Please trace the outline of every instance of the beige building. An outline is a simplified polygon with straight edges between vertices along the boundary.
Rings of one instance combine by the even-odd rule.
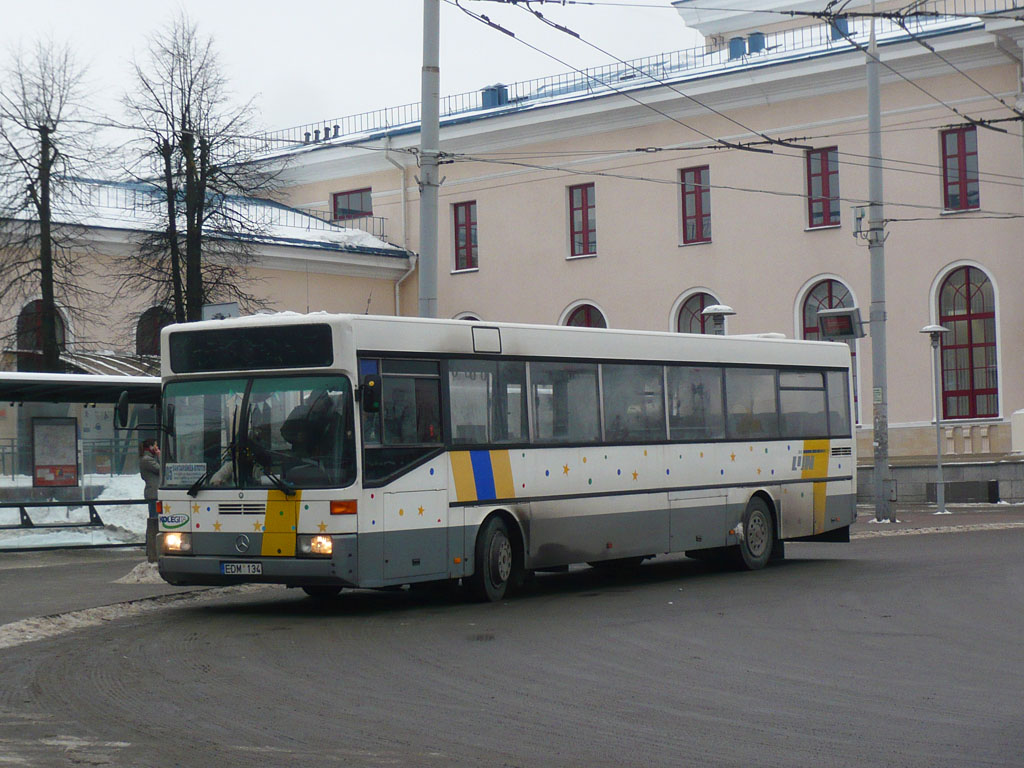
[[[771,14],[772,3],[731,2],[732,11],[708,11],[683,0],[675,4],[685,22],[705,35],[706,46],[544,79],[494,86],[442,100],[438,304],[440,316],[703,332],[700,310],[710,302],[730,305],[727,333],[779,332],[791,337],[816,337],[817,309],[858,305],[866,321],[872,297],[862,209],[868,198],[868,129],[865,66],[870,20],[855,15],[833,21]],[[1024,362],[1021,358],[1024,220],[1021,70],[1024,27],[1012,20],[975,15],[1003,7],[944,2],[937,17],[931,3],[901,24],[879,18],[876,29],[880,60],[885,232],[889,419],[893,464],[928,467],[935,451],[931,349],[920,328],[938,322],[951,329],[943,344],[943,439],[953,481],[1000,479],[1003,498],[1024,498],[1016,455],[1024,443],[1023,423],[1014,428],[1014,412],[1024,408]],[[368,215],[385,217],[394,242],[418,251],[417,111],[400,108],[274,134],[295,141],[286,175],[288,203],[299,209],[326,211],[337,221]],[[870,337],[854,342],[862,463],[871,461],[872,386]],[[900,499],[923,498],[932,477],[927,469],[897,472]],[[418,284],[411,278],[401,288],[401,313],[415,314]],[[952,498],[979,490],[952,485]],[[347,309],[336,300],[323,309]]]

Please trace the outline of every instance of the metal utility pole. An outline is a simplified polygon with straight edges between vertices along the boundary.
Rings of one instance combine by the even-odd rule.
[[[419,279],[419,316],[432,318],[437,317],[437,265],[438,209],[439,103],[439,32],[440,0],[423,0],[423,60],[421,78],[421,126],[419,190],[420,194]]]
[[[921,333],[929,335],[931,340],[934,392],[934,413],[936,430],[936,453],[937,473],[936,492],[937,514],[948,514],[945,505],[945,499],[942,457],[941,423],[942,409],[942,392],[941,341],[944,334],[950,330],[940,325],[932,324],[921,329]]]
[[[872,347],[873,402],[873,440],[875,515],[877,521],[895,521],[889,498],[890,478],[888,432],[887,392],[886,326],[883,195],[879,78],[873,1],[867,69],[867,87],[869,142],[869,169],[868,244],[870,260],[871,298],[869,324]]]

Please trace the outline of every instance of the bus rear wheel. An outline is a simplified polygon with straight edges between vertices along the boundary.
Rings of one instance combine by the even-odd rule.
[[[514,580],[516,567],[515,556],[507,525],[500,516],[495,515],[487,520],[478,534],[475,549],[475,571],[469,580],[470,589],[475,598],[482,601],[499,601],[504,597],[508,589],[510,582]]]
[[[749,502],[743,516],[742,528],[736,561],[739,566],[748,570],[756,570],[765,567],[771,558],[774,541],[774,526],[771,512],[766,502],[760,497],[754,497]]]

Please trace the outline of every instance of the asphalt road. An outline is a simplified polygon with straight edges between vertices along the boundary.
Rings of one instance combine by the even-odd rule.
[[[497,604],[471,604],[450,593],[357,592],[325,605],[278,587],[231,593],[164,594],[145,609],[72,627],[45,640],[15,643],[0,651],[0,766],[294,766],[562,766],[1005,766],[1024,766],[1024,527],[1014,529],[863,538],[846,545],[788,545],[786,561],[756,574],[722,571],[682,558],[647,563],[631,576],[612,577],[586,568],[538,577],[525,595]]]

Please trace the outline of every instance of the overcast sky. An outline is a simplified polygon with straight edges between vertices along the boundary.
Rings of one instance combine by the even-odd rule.
[[[96,107],[117,113],[118,99],[127,86],[130,60],[145,53],[146,36],[184,9],[205,34],[212,36],[235,95],[243,99],[255,96],[265,129],[281,128],[419,101],[422,51],[422,0],[185,0],[167,4],[127,0],[0,0],[0,42],[5,63],[12,46],[30,47],[40,37],[71,44],[78,60],[87,65]],[[509,82],[560,73],[568,68],[471,18],[444,0],[441,5],[441,95],[471,91],[496,82]],[[686,26],[667,0],[613,0],[619,5],[535,6],[546,15],[622,59],[697,46],[701,38]],[[475,0],[460,0],[467,9],[489,16],[525,40],[577,68],[605,64],[611,60],[589,47],[547,27],[520,8]]]

